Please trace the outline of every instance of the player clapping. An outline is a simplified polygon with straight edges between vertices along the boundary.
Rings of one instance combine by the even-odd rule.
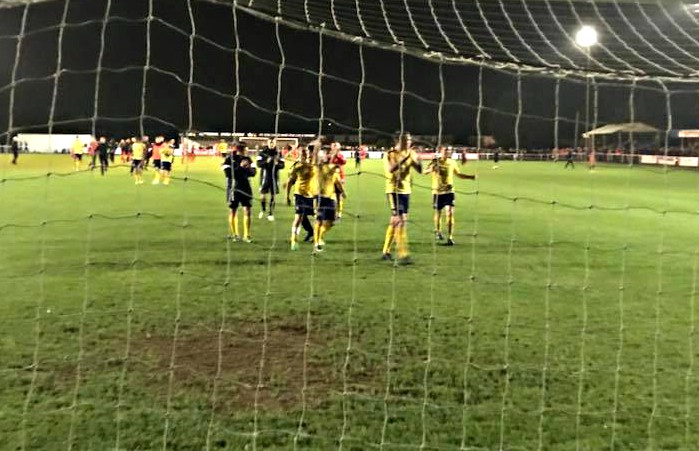
[[[284,161],[275,146],[274,140],[269,140],[268,144],[258,155],[257,162],[257,166],[260,170],[261,211],[259,215],[260,220],[266,213],[269,221],[274,221],[274,215],[275,197],[279,192],[279,171],[285,167]],[[267,194],[269,197],[269,212],[267,214]]]
[[[384,154],[384,162],[385,190],[391,213],[391,218],[386,233],[382,255],[383,260],[392,260],[391,250],[395,239],[397,251],[397,263],[403,265],[407,265],[412,263],[409,253],[408,245],[407,226],[409,207],[409,200],[411,192],[411,170],[423,171],[416,152],[411,147],[411,141],[409,135],[401,135],[396,146]]]
[[[455,243],[453,238],[455,221],[454,216],[455,197],[454,186],[454,176],[463,179],[476,179],[475,175],[470,175],[462,174],[452,157],[452,150],[441,146],[439,156],[433,160],[424,173],[432,175],[432,186],[434,217],[434,231],[436,240],[443,240],[443,236],[441,232],[441,221],[442,211],[446,209],[446,218],[448,229],[448,237],[446,245],[452,247]]]
[[[131,165],[131,169],[135,180],[135,184],[143,184],[143,167],[146,150],[146,144],[143,140],[139,140],[137,137],[132,138],[131,151],[132,158]]]
[[[245,148],[240,144],[236,150],[226,156],[222,167],[227,179],[227,201],[230,209],[229,216],[229,226],[231,239],[238,242],[239,236],[239,230],[237,216],[237,211],[240,205],[244,208],[243,229],[243,235],[242,240],[247,243],[253,242],[250,234],[251,224],[251,211],[253,195],[250,180],[255,175],[256,171],[252,164],[252,160],[245,155]]]
[[[299,151],[299,159],[291,166],[286,192],[286,199],[287,205],[291,205],[291,191],[294,190],[294,198],[295,216],[292,223],[291,234],[291,250],[294,251],[298,250],[298,237],[300,230],[299,226],[314,214],[314,180],[316,175],[317,169],[312,157],[306,148],[300,146]],[[314,232],[311,226],[311,237]]]
[[[314,237],[314,253],[318,253],[323,251],[325,243],[324,238],[325,234],[333,227],[337,214],[335,197],[339,196],[343,201],[346,196],[341,180],[340,173],[340,166],[334,164],[336,153],[332,151],[328,155],[324,156],[318,165],[316,172],[316,178],[318,198],[316,222]]]
[[[174,161],[174,148],[175,144],[174,140],[170,140],[170,141],[160,148],[160,163],[161,167],[160,171],[163,185],[169,185],[172,168],[172,165]]]

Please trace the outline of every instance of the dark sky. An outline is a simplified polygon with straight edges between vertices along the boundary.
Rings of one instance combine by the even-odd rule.
[[[97,131],[115,136],[139,132],[142,96],[143,68],[146,58],[147,0],[114,0],[106,30],[106,43],[101,72],[97,73],[101,29],[106,0],[71,0],[62,46],[62,73],[59,77],[54,130],[62,132],[91,132],[96,78],[100,81]],[[0,134],[7,135],[8,111],[13,117],[15,131],[45,131],[48,123],[57,61],[58,28],[64,3],[51,1],[30,6],[18,70],[14,109],[9,112],[10,84],[23,8],[0,9]],[[145,129],[149,133],[163,132],[174,134],[189,128],[187,89],[190,68],[189,47],[190,21],[185,0],[155,0],[151,36],[151,69],[147,72]],[[192,90],[193,131],[232,131],[235,81],[233,17],[231,7],[193,0],[196,31],[194,54],[194,83]],[[268,132],[274,131],[279,55],[273,24],[239,11],[241,99],[237,111],[237,131]],[[347,84],[328,77],[323,79],[325,116],[336,122],[323,133],[352,133],[358,124],[357,85],[361,77],[357,45],[325,36],[324,41],[324,73],[351,81]],[[436,134],[440,88],[437,64],[405,55],[406,90],[431,101],[426,102],[411,95],[405,96],[405,128],[415,134]],[[458,103],[478,104],[478,68],[470,66],[444,65],[444,74],[447,105],[444,109],[444,133],[463,143],[476,133],[476,109]],[[514,145],[515,115],[517,111],[516,76],[487,69],[484,73],[484,93],[483,134],[493,134],[504,148]],[[309,122],[284,113],[280,119],[280,132],[317,132],[320,112],[317,75],[289,67],[283,73],[282,110],[311,118]],[[553,145],[555,81],[549,77],[523,76],[523,113],[544,116],[551,120],[523,118],[520,128],[522,147],[549,147]],[[366,87],[362,104],[364,126],[390,135],[399,129],[399,95]],[[280,27],[287,65],[318,71],[318,33]],[[399,53],[365,47],[366,81],[393,91],[400,91],[400,57]],[[561,144],[571,143],[576,129],[572,122],[578,110],[584,120],[585,85],[578,82],[561,82],[560,116],[572,121],[560,121]],[[599,87],[599,123],[629,121],[628,87]],[[635,118],[665,129],[665,96],[659,92],[637,90]],[[672,95],[674,128],[698,127],[698,93]],[[246,51],[274,63],[269,64],[253,59]]]

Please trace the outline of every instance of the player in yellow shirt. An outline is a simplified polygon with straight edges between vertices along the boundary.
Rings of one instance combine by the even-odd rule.
[[[323,251],[325,243],[324,238],[325,234],[332,228],[337,217],[337,205],[335,200],[336,196],[341,196],[342,200],[347,197],[343,187],[340,174],[340,169],[337,165],[332,163],[335,156],[333,152],[329,152],[323,158],[317,166],[315,183],[318,195],[317,200],[317,212],[314,239],[314,253],[318,253]]]
[[[136,184],[143,184],[143,167],[146,150],[146,143],[142,140],[137,139],[135,136],[132,140],[131,150],[132,156],[132,162],[131,166],[135,181]]]
[[[77,135],[76,138],[71,148],[71,154],[74,160],[75,167],[75,171],[79,171],[84,152],[85,146]]]
[[[455,197],[454,186],[454,177],[462,179],[476,179],[475,175],[462,174],[452,157],[452,150],[441,146],[439,156],[433,160],[427,168],[425,174],[432,174],[432,186],[434,217],[433,215],[435,238],[438,240],[443,240],[443,236],[441,232],[441,221],[442,211],[446,209],[446,220],[448,228],[448,237],[446,245],[451,247],[455,244],[453,236],[455,223],[454,216]]]
[[[292,223],[291,236],[291,250],[294,251],[298,250],[298,235],[300,231],[299,227],[304,219],[314,215],[314,199],[316,195],[315,185],[314,181],[316,176],[317,168],[315,164],[315,151],[311,152],[303,147],[299,147],[299,159],[294,163],[290,169],[289,178],[286,190],[286,197],[287,205],[291,205],[291,200],[290,196],[293,188],[294,194],[295,216]]]
[[[225,139],[221,139],[216,145],[215,149],[218,155],[224,158],[228,156],[229,151],[229,147],[227,141],[226,143]]]
[[[289,164],[293,164],[298,158],[298,150],[295,146],[288,145],[283,148],[282,153],[282,157],[284,160],[289,162]]]
[[[391,218],[386,233],[382,254],[382,260],[393,260],[391,252],[394,240],[397,248],[397,264],[407,265],[412,263],[409,253],[408,245],[407,226],[412,180],[411,172],[415,170],[421,173],[422,169],[417,153],[411,147],[411,140],[409,134],[400,136],[395,147],[384,154],[384,162],[385,191],[391,212]]]
[[[162,184],[169,185],[170,181],[170,176],[174,159],[174,153],[175,141],[171,140],[160,148],[160,159],[161,169],[160,168]]]

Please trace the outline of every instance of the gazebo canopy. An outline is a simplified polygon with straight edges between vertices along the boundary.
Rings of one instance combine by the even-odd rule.
[[[634,122],[630,123],[607,124],[589,131],[583,134],[583,138],[587,138],[600,135],[608,135],[620,133],[659,133],[660,130],[647,124],[639,122]]]

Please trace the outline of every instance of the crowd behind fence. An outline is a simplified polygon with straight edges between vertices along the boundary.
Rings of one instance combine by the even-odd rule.
[[[589,157],[589,150],[584,147],[556,149],[523,149],[518,151],[514,149],[477,149],[472,146],[451,146],[454,151],[455,158],[461,158],[462,154],[478,155],[478,159],[487,160],[492,160],[496,158],[507,161],[556,161],[565,160],[568,153],[572,151],[572,158],[576,161],[587,161]],[[679,147],[672,146],[667,149],[655,146],[649,146],[637,147],[632,150],[627,145],[621,148],[596,149],[595,154],[597,162],[608,163],[637,164],[641,162],[641,157],[645,155],[676,157],[699,157],[699,145]],[[374,158],[387,150],[386,149],[369,146],[365,147]],[[417,151],[422,154],[431,154],[437,151],[432,147],[417,147]],[[356,146],[344,146],[342,150],[353,155],[360,148]],[[11,145],[0,145],[0,154],[11,154]],[[20,146],[20,153],[34,153],[37,152],[26,146]],[[71,149],[64,149],[60,151],[54,151],[53,154],[69,154]]]

